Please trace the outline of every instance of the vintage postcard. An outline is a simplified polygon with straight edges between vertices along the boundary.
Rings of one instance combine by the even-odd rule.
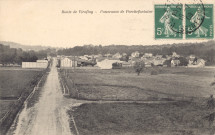
[[[210,0],[36,0],[0,0],[0,135],[215,135],[215,57],[214,16],[215,0]]]

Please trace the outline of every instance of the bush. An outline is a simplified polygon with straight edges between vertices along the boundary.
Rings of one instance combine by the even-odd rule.
[[[145,63],[140,61],[141,62],[135,62],[134,68],[136,73],[137,73],[138,77],[139,75],[145,66]]]
[[[171,61],[172,59],[168,60],[165,60],[163,64],[163,65],[167,65],[167,67],[171,67]]]
[[[188,60],[186,58],[182,57],[180,57],[179,60],[180,61],[179,66],[187,66],[188,64]]]

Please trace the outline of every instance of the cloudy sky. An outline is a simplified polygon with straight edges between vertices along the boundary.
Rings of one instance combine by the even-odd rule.
[[[163,4],[167,2],[167,0],[98,0],[41,0],[34,1],[30,0],[0,0],[0,16],[1,20],[0,25],[0,41],[11,41],[28,45],[46,45],[56,47],[72,47],[78,45],[90,44],[99,45],[99,44],[104,45],[116,44],[125,45],[147,45],[171,43],[188,42],[200,42],[203,40],[154,40],[154,4],[163,3]],[[152,11],[152,13],[139,13],[141,14],[133,13],[126,14],[112,13],[99,13],[105,11],[120,11],[122,10],[139,10]],[[93,14],[89,13],[62,13],[62,10],[67,11],[85,11],[89,10],[94,12]],[[215,4],[214,0],[207,0],[207,3]],[[182,3],[188,0],[183,0]]]

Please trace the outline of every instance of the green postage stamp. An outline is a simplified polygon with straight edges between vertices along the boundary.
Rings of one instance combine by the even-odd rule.
[[[182,39],[183,37],[182,32],[181,32],[183,28],[183,17],[182,19],[183,11],[183,5],[155,5],[155,39],[160,39],[171,38],[175,39],[176,38]]]
[[[186,25],[185,29],[186,33],[186,38],[213,38],[214,34],[213,25],[213,5],[211,4],[206,4],[202,5],[198,4],[193,4],[191,5],[185,5],[186,21]]]
[[[201,38],[208,38],[212,39],[214,37],[213,14],[213,4],[205,4],[201,3],[199,4],[183,4],[185,5],[179,4],[171,4],[155,5],[155,39],[182,39],[184,38],[189,39],[196,38],[194,39]],[[185,36],[182,35],[185,34]]]

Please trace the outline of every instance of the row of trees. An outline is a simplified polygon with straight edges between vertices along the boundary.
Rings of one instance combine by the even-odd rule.
[[[213,41],[207,41],[209,42],[201,43],[188,43],[182,44],[184,43],[168,45],[163,45],[157,46],[159,45],[147,46],[136,45],[130,46],[120,45],[100,46],[102,45],[97,46],[89,45],[81,46],[77,46],[73,48],[69,48],[63,49],[58,50],[58,54],[61,55],[65,55],[69,56],[70,55],[74,55],[78,56],[83,55],[102,54],[102,55],[110,53],[110,54],[114,54],[118,52],[122,54],[122,53],[126,53],[130,56],[132,52],[139,51],[142,55],[145,53],[151,53],[154,55],[158,55],[156,54],[163,55],[171,55],[173,51],[185,57],[190,55],[192,54],[197,56],[206,60],[208,65],[215,65],[215,42]]]
[[[6,65],[7,64],[21,64],[23,62],[34,62],[38,59],[42,59],[47,58],[47,55],[50,50],[46,49],[48,50],[42,50],[37,52],[30,50],[32,51],[24,51],[21,49],[11,48],[8,46],[7,46],[0,44],[0,64]]]
[[[120,45],[100,46],[102,45],[97,46],[89,45],[81,46],[77,46],[73,48],[60,49],[57,52],[60,55],[64,55],[68,56],[73,55],[77,56],[86,55],[98,54],[102,54],[102,55],[110,53],[110,54],[114,54],[118,52],[122,54],[123,53],[127,53],[128,56],[130,56],[132,52],[138,51],[142,54],[140,56],[144,54],[145,53],[152,53],[153,55],[157,55],[157,54],[165,56],[166,55],[171,55],[173,51],[185,57],[190,55],[191,54],[195,55],[198,57],[202,58],[207,61],[206,62],[207,65],[215,65],[215,41],[207,41],[209,42],[201,43],[192,43],[167,45],[163,45],[157,46],[159,45],[147,46],[136,45],[130,46]],[[9,48],[11,47],[7,46],[0,44],[0,63],[3,64],[15,63],[19,64],[23,61],[35,61],[38,59],[42,59],[47,57],[47,55],[56,56],[56,51],[55,49],[49,49],[38,51],[24,51],[21,49]],[[128,57],[124,58],[122,59],[128,60]]]

